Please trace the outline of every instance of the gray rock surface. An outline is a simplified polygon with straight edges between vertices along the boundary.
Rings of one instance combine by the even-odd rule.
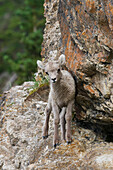
[[[113,144],[105,142],[106,136],[102,131],[97,125],[91,124],[78,123],[73,120],[72,123],[72,133],[73,141],[69,146],[64,142],[54,150],[53,145],[53,116],[51,113],[49,135],[48,139],[44,140],[42,138],[42,131],[44,119],[44,109],[47,102],[38,100],[36,92],[35,94],[28,97],[29,93],[33,86],[34,82],[26,82],[21,86],[17,86],[13,87],[8,91],[4,93],[5,99],[2,103],[1,106],[0,123],[1,121],[0,134],[0,169],[5,170],[18,170],[16,169],[25,170],[53,169],[65,169],[69,170],[74,169],[80,170],[83,169],[91,169],[98,170],[107,169],[111,170],[113,167]],[[45,89],[42,94],[47,94],[47,89]]]

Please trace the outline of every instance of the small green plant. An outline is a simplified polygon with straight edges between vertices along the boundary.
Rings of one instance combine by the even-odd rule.
[[[49,80],[47,76],[44,75],[46,74],[39,74],[37,77],[37,81],[34,77],[34,86],[29,89],[30,92],[28,96],[27,97],[27,98],[34,93],[40,88],[44,86],[49,86]]]
[[[45,74],[39,73],[39,75],[37,77],[34,81],[35,81],[34,86],[34,88],[39,88],[39,87],[44,85],[47,84],[48,86],[49,82],[48,76],[45,76]],[[37,80],[36,81],[36,79],[37,79]]]

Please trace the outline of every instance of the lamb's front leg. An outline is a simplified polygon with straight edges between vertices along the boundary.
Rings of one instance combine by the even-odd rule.
[[[53,101],[52,108],[54,116],[54,133],[53,144],[56,149],[56,145],[57,146],[59,142],[58,135],[58,131],[59,117],[59,109],[56,103],[54,102]]]
[[[45,120],[43,130],[43,139],[46,139],[48,136],[49,122],[50,114],[52,109],[51,104],[52,103],[48,103],[45,109]]]
[[[71,125],[72,115],[72,111],[73,101],[69,102],[67,107],[66,110],[66,117],[65,115],[66,123],[66,140],[68,144],[71,143],[72,139],[71,138]]]

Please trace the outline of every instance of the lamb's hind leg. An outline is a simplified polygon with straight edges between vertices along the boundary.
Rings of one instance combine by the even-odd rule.
[[[48,136],[49,122],[50,114],[52,109],[51,104],[52,103],[48,103],[45,109],[45,120],[43,130],[43,139],[46,139]]]
[[[63,107],[61,113],[60,114],[60,118],[61,132],[61,140],[64,141],[65,139],[65,119],[66,107]]]
[[[66,140],[68,144],[71,143],[72,139],[71,138],[71,125],[72,115],[72,111],[73,101],[72,101],[68,103],[68,105],[66,109],[66,117],[65,115],[66,121]]]

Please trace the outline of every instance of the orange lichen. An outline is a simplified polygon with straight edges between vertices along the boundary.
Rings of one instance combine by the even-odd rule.
[[[90,92],[91,94],[95,94],[95,92],[93,88],[89,85],[84,84],[84,88]]]
[[[111,67],[109,64],[107,67],[110,71]]]
[[[101,52],[100,51],[97,55],[96,53],[96,56],[99,62],[106,62],[107,58],[108,57],[104,57],[106,56]]]
[[[96,10],[95,1],[91,0],[86,0],[86,4],[87,10],[91,12],[91,13],[95,13]]]
[[[79,76],[81,79],[84,79],[85,74],[81,72]]]
[[[42,48],[41,52],[41,56],[44,56],[45,52],[45,48]]]
[[[113,16],[113,6],[110,2],[108,3],[107,4],[107,8]]]
[[[66,10],[65,13],[65,15],[68,15],[68,10]]]
[[[99,92],[90,85],[88,85],[84,84],[84,86],[85,90],[86,90],[91,94],[97,96],[95,97],[99,97]]]
[[[6,99],[6,103],[8,101],[7,97]]]
[[[65,50],[66,60],[68,64],[67,63],[68,67],[70,67],[75,73],[77,68],[81,63],[82,65],[82,58],[83,54],[79,49],[78,47],[74,47],[74,45],[71,39],[71,38],[68,28],[67,29],[66,24],[64,28],[65,28],[67,32],[65,35],[63,31],[62,35],[63,34],[64,35],[63,38],[63,43],[64,41],[63,45],[65,45],[65,39],[67,39],[66,48]],[[74,60],[75,62],[73,65]],[[63,25],[65,24],[64,22]]]
[[[108,73],[108,71],[103,71],[103,74],[107,75]]]

